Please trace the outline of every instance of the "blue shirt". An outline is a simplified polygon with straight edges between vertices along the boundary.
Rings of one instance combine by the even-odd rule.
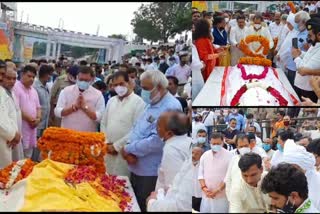
[[[181,105],[177,99],[168,92],[159,102],[154,105],[147,105],[145,109],[143,114],[136,120],[131,130],[128,145],[125,146],[125,152],[133,154],[138,158],[137,164],[129,165],[129,171],[137,175],[142,176],[158,176],[158,170],[162,158],[164,142],[159,138],[156,127],[157,127],[157,121],[160,115],[164,112],[171,110],[177,110],[182,111]]]
[[[231,114],[233,113],[229,114],[226,118],[226,122],[229,123],[232,118],[235,118],[237,121],[236,129],[240,131],[244,129],[245,127],[245,121],[244,117],[240,114],[239,113],[235,114]]]
[[[176,64],[174,64],[170,66],[169,67],[166,71],[165,74],[167,76],[173,76],[174,68],[176,65],[179,65],[175,63]]]
[[[307,43],[308,32],[306,28],[304,31],[298,33],[297,37],[298,39],[298,48],[302,51],[306,51],[303,46],[306,42]],[[297,70],[296,65],[296,63],[294,61],[292,56],[290,57],[289,58],[289,59],[287,63],[287,69],[292,70],[290,71],[295,71]],[[292,48],[292,43],[290,48],[291,50]]]

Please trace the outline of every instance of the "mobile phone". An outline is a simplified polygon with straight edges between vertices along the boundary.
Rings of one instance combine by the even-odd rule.
[[[292,47],[296,49],[298,49],[298,38],[292,38]]]

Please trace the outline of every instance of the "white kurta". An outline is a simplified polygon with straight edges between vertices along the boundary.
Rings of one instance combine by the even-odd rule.
[[[232,213],[260,213],[267,212],[269,207],[271,203],[271,201],[268,195],[267,194],[263,194],[261,190],[261,183],[263,179],[267,173],[263,172],[260,182],[259,182],[257,187],[253,187],[249,185],[243,180],[242,176],[236,181],[233,183],[237,185],[232,185],[232,188],[230,192],[229,203],[230,201],[229,208],[229,212]]]
[[[230,191],[231,191],[234,180],[238,180],[241,176],[241,172],[239,166],[238,168],[238,163],[240,159],[241,156],[236,154],[236,155],[233,156],[228,167],[228,168],[225,179],[224,180],[226,187],[225,186],[226,195],[229,202],[230,199]]]
[[[254,30],[253,26],[251,26],[247,28],[246,32],[246,36],[251,35],[260,35],[267,38],[269,41],[269,47],[270,49],[273,48],[274,44],[273,40],[270,33],[269,29],[265,27],[261,27],[261,29],[257,31]],[[260,43],[258,42],[253,42],[249,44],[249,48],[253,51],[257,50],[260,46]],[[262,53],[263,50],[262,49],[257,53]]]
[[[111,142],[118,153],[117,155],[113,155],[107,154],[106,158],[107,168],[107,172],[114,175],[129,176],[130,174],[128,168],[127,162],[123,158],[121,154],[119,153],[121,149],[127,142],[131,128],[136,120],[143,112],[145,105],[144,101],[140,97],[133,93],[132,93],[121,101],[117,96],[112,97],[108,102],[104,113],[101,122],[101,132],[105,133],[108,142]]]
[[[161,188],[165,190],[169,189],[173,182],[174,178],[181,168],[183,164],[189,157],[191,153],[191,149],[190,145],[192,144],[192,139],[186,135],[180,136],[174,136],[166,141],[163,150],[163,154],[161,162],[158,173],[158,177],[156,185],[156,191]]]
[[[271,162],[271,167],[276,166],[281,162],[282,162],[283,158],[283,152],[281,152],[278,150],[273,154],[270,164]]]
[[[269,27],[270,33],[272,38],[276,38],[277,36],[279,38],[282,27],[283,29],[283,24],[280,23],[278,26],[275,22],[271,22],[273,23],[270,23]]]
[[[319,213],[320,211],[320,210],[316,208],[312,202],[311,201],[310,207],[306,209],[303,209],[301,213]],[[299,210],[299,209],[304,207],[306,203],[311,199],[309,198],[307,198],[296,210],[296,211]]]
[[[198,54],[197,48],[192,43],[192,61],[191,65],[192,73],[192,99],[193,101],[201,90],[204,85],[204,80],[201,71],[203,64],[202,64]]]
[[[147,211],[150,212],[169,212],[167,211],[176,212],[190,212],[192,209],[192,188],[189,188],[193,185],[192,174],[193,171],[191,167],[192,161],[190,157],[183,165],[178,173],[175,177],[171,187],[168,191],[163,199],[159,200],[152,199],[148,202]]]
[[[4,88],[0,86],[0,113],[1,117],[0,122],[0,169],[3,168],[12,163],[12,149],[8,147],[7,142],[13,140],[17,131],[18,131],[17,118],[16,111],[10,107],[11,98],[8,95]]]
[[[195,167],[192,163],[193,177],[193,196],[197,198],[201,198],[202,196],[202,192],[200,184],[198,180],[199,162]]]
[[[244,55],[240,49],[236,47],[237,43],[238,45],[242,39],[246,37],[246,31],[247,27],[245,26],[242,30],[237,24],[236,26],[231,28],[230,33],[231,54],[231,66],[235,66],[238,62],[239,58],[244,56]]]
[[[320,173],[316,171],[315,167],[313,170],[308,170],[305,174],[307,178],[308,185],[308,189],[309,191],[308,195],[311,200],[313,205],[319,210],[320,210]]]
[[[17,99],[14,94],[15,93],[11,93],[12,97],[9,102],[10,108],[8,109],[14,109],[16,110],[17,120],[18,129],[19,133],[22,133],[22,116],[21,112]],[[15,146],[12,150],[12,160],[15,161],[21,160],[24,159],[24,156],[22,142],[21,140],[20,143]]]

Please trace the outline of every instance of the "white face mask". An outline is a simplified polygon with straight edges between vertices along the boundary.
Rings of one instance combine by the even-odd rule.
[[[119,95],[117,96],[121,97],[125,96],[128,90],[128,88],[124,86],[118,86],[116,87],[115,88],[115,92]]]
[[[255,29],[257,29],[261,28],[261,24],[254,24]]]
[[[234,128],[230,126],[229,128],[233,131],[234,130],[236,130],[236,127]]]
[[[226,23],[230,22],[229,21],[229,18],[224,18]]]
[[[249,153],[251,151],[250,148],[246,147],[245,147],[238,149],[238,150],[241,156],[243,156],[245,154]]]

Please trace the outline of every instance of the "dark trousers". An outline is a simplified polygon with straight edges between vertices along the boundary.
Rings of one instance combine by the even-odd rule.
[[[296,74],[296,71],[294,71],[287,69],[287,76],[290,83],[293,88],[294,86],[294,82]]]
[[[202,199],[203,198],[197,198],[193,196],[192,197],[192,208],[197,211],[200,212],[200,207]]]
[[[307,91],[299,88],[295,86],[294,85],[294,89],[296,92],[301,101],[302,101],[302,96],[308,98],[309,98],[315,103],[317,103],[318,98],[314,91]]]
[[[146,200],[150,193],[154,191],[155,189],[156,184],[157,180],[157,176],[139,176],[131,172],[130,182],[131,182],[136,198],[141,210],[141,212],[146,212]]]

